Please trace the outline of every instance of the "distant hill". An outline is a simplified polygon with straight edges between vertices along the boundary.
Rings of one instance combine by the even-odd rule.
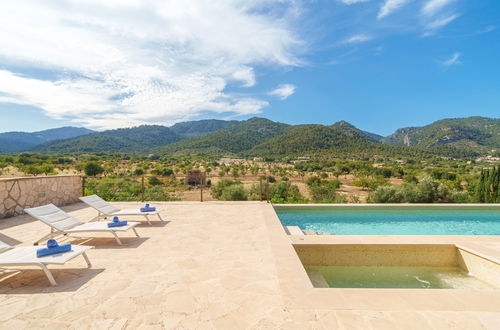
[[[236,120],[230,121],[211,119],[206,120],[190,121],[177,123],[169,127],[173,132],[180,136],[184,138],[191,138],[203,136],[217,131],[228,126],[238,123]]]
[[[0,153],[4,153],[25,151],[34,148],[34,147],[43,143],[55,140],[66,139],[93,133],[95,132],[86,128],[74,127],[62,127],[60,128],[50,129],[37,132],[28,133],[26,132],[12,132],[0,133]]]
[[[247,152],[248,155],[253,156],[275,157],[278,156],[313,156],[318,155],[335,157],[348,155],[365,156],[397,154],[407,154],[401,148],[389,146],[380,143],[366,133],[345,122],[340,122],[330,126],[318,125],[302,125],[296,126],[284,133],[268,140],[263,143],[256,146]]]
[[[219,155],[228,154],[235,154],[252,149],[255,146],[271,138],[281,134],[292,126],[272,121],[268,119],[255,117],[244,121],[238,122],[228,126],[214,133],[192,139],[185,140],[162,147],[156,149],[155,152],[162,154],[172,153],[195,154],[215,154]]]
[[[371,140],[375,141],[379,141],[383,139],[384,137],[380,135],[373,133],[361,130],[357,128],[353,125],[343,120],[332,125],[332,127],[336,127],[342,130],[347,134],[361,134],[367,137]]]
[[[48,153],[74,153],[119,152],[147,152],[153,148],[175,142],[182,138],[167,127],[158,125],[142,125],[142,126],[104,131],[64,140],[53,141],[37,146],[33,151]]]
[[[438,152],[447,153],[451,155],[464,154],[477,155],[491,153],[500,149],[500,119],[480,117],[474,117],[451,119],[443,119],[422,127],[410,127],[399,129],[391,135],[381,140],[383,143],[391,145],[424,148]]]
[[[346,121],[340,121],[330,126],[320,125],[290,125],[272,121],[265,118],[256,117],[243,121],[202,120],[179,123],[170,127],[151,125],[96,132],[82,128],[66,127],[34,133],[13,132],[0,134],[0,152],[10,152],[33,151],[45,153],[90,153],[105,152],[140,153],[200,155],[216,156],[229,155],[278,157],[305,155],[368,157],[376,155],[383,156],[429,156],[434,155],[459,158],[468,158],[489,154],[499,155],[500,151],[500,119],[477,117],[440,120],[422,127],[410,127],[399,129],[393,134],[385,138],[379,135],[361,130]]]

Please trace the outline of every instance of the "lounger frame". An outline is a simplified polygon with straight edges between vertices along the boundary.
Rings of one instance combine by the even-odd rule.
[[[81,255],[83,256],[89,268],[93,267],[86,253],[87,250],[93,248],[93,246],[81,246],[77,245],[72,247],[71,251],[60,253],[54,255],[42,257],[36,257],[36,253],[37,247],[13,247],[9,246],[8,248],[1,250],[4,252],[0,254],[0,267],[6,267],[33,266],[41,268],[52,286],[56,286],[57,284],[51,272],[47,266],[50,264],[63,264]],[[5,257],[12,259],[8,261],[2,260],[6,258]],[[33,255],[33,257],[27,257],[28,253]]]
[[[134,233],[137,237],[140,237],[135,228],[140,223],[136,222],[128,222],[127,226],[117,227],[107,227],[107,224],[103,222],[89,222],[85,223],[78,219],[70,215],[59,208],[52,204],[47,205],[23,210],[23,211],[51,227],[51,232],[34,243],[34,245],[38,245],[40,242],[63,235],[67,236],[74,233],[93,232],[107,232],[113,235],[118,245],[123,245],[117,234],[119,231],[124,232],[132,229]]]
[[[159,210],[154,211],[150,212],[141,212],[140,209],[122,209],[124,210],[118,208],[96,195],[91,195],[78,198],[84,203],[98,211],[98,215],[90,221],[96,221],[101,219],[105,219],[109,217],[118,216],[143,216],[147,222],[147,223],[151,225],[151,219],[148,217],[151,215],[156,215],[160,221],[164,222],[165,221],[162,217]]]

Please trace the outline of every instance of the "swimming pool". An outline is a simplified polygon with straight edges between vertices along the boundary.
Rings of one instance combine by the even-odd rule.
[[[310,230],[340,235],[500,235],[500,207],[496,206],[474,207],[470,206],[323,206],[313,207],[275,206],[275,210],[283,225],[288,226],[297,226],[304,230]]]

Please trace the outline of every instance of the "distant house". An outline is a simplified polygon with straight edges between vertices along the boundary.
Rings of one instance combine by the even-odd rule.
[[[262,162],[264,159],[261,157],[255,157],[254,156],[253,161],[258,162]]]
[[[309,161],[310,159],[310,157],[306,157],[302,156],[304,157],[298,157],[297,160],[300,161]]]
[[[233,157],[232,157],[227,156],[223,157],[218,161],[220,164],[229,165],[235,163],[239,163],[243,161],[243,158]]]
[[[222,157],[218,162],[221,164],[228,165],[233,164],[231,163],[235,163],[234,162],[233,158],[229,157]]]
[[[184,180],[184,184],[186,185],[195,186],[206,186],[206,172],[202,172],[198,170],[191,170],[193,171],[188,171]]]

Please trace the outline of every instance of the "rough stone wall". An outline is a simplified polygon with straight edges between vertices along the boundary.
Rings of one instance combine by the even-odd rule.
[[[58,206],[69,204],[77,202],[81,194],[82,184],[82,180],[80,176],[70,175],[64,175],[60,176],[34,177],[10,178],[0,179],[0,218],[10,217],[24,213],[23,209],[47,204],[51,203]]]

